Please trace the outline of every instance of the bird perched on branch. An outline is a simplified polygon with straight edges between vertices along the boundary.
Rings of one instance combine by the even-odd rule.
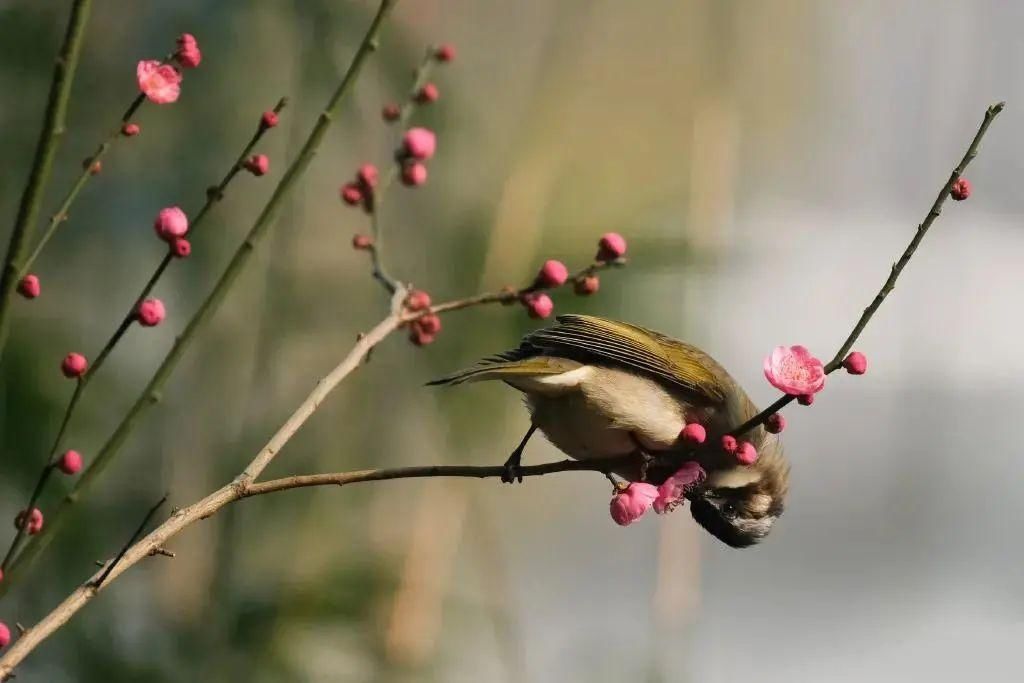
[[[505,482],[515,480],[525,446],[538,428],[554,445],[575,460],[588,460],[637,455],[636,465],[614,470],[629,480],[639,480],[645,471],[648,482],[659,485],[672,471],[656,465],[641,471],[641,457],[677,453],[700,463],[708,477],[687,494],[694,519],[717,538],[733,547],[748,547],[764,538],[782,511],[788,488],[789,467],[778,437],[759,426],[743,436],[758,450],[758,459],[746,466],[720,447],[721,437],[759,412],[745,392],[716,361],[696,347],[634,325],[591,316],[560,315],[554,325],[528,334],[518,348],[484,359],[467,369],[434,381],[431,385],[450,385],[487,380],[501,380],[524,393],[532,420],[527,434],[506,462]],[[679,438],[685,424],[700,423],[709,435],[703,446],[696,448]]]

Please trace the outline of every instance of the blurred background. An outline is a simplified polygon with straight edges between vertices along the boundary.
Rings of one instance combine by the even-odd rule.
[[[630,240],[630,267],[605,275],[596,297],[556,296],[556,312],[589,312],[643,324],[700,345],[722,362],[762,405],[776,397],[759,367],[774,345],[800,343],[829,358],[884,279],[975,131],[987,104],[1009,101],[968,174],[975,192],[966,203],[951,203],[858,345],[871,362],[865,378],[835,375],[812,409],[791,406],[785,440],[794,467],[788,511],[762,547],[734,552],[700,531],[684,511],[619,528],[608,519],[608,483],[595,473],[561,474],[506,487],[492,481],[423,480],[286,492],[241,503],[174,538],[175,559],[153,558],[139,565],[36,651],[18,671],[18,681],[720,681],[1012,679],[1024,626],[1020,420],[1024,397],[1019,301],[1024,288],[1022,217],[1024,5],[1004,2],[651,0],[647,2],[419,0],[399,3],[372,58],[298,192],[227,300],[106,475],[32,573],[0,602],[0,619],[32,624],[122,545],[150,505],[168,490],[174,505],[186,505],[235,476],[326,370],[386,311],[386,301],[349,239],[367,220],[338,201],[337,190],[363,161],[386,163],[396,135],[379,121],[380,105],[400,97],[426,44],[452,41],[458,59],[435,74],[442,98],[416,118],[439,132],[439,150],[422,189],[396,189],[382,215],[392,272],[444,299],[527,281],[546,257],[584,265],[601,233],[614,229]],[[213,283],[295,152],[347,63],[376,5],[370,1],[95,3],[44,217],[51,212],[88,155],[135,94],[134,63],[167,54],[179,32],[195,33],[203,52],[202,67],[187,73],[178,104],[142,107],[140,137],[118,143],[37,266],[44,296],[15,302],[13,334],[0,366],[0,519],[11,520],[26,499],[72,388],[56,370],[67,350],[95,355],[163,253],[150,225],[158,208],[175,203],[194,213],[250,135],[259,114],[287,94],[292,102],[262,149],[272,160],[268,178],[239,177],[197,238],[192,253],[157,287],[170,312],[162,327],[131,330],[88,392],[66,442],[90,461]],[[423,381],[510,346],[535,325],[519,307],[453,313],[434,345],[418,350],[396,335],[338,390],[276,460],[269,475],[428,463],[501,464],[520,438],[527,419],[517,394],[495,384],[429,391]],[[12,224],[30,161],[69,2],[0,1],[0,209]],[[529,463],[561,457],[539,439],[526,451]],[[70,483],[62,476],[42,502],[45,513]]]

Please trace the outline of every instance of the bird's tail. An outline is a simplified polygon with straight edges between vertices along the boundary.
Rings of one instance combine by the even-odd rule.
[[[516,379],[559,374],[579,366],[579,364],[566,359],[542,356],[522,357],[514,351],[483,359],[473,366],[427,383],[428,386],[445,385],[454,385],[470,382],[493,380],[507,381]]]

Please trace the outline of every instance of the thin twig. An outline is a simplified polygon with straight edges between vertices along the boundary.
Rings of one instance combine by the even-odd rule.
[[[27,184],[21,198],[18,214],[12,231],[0,281],[0,354],[6,341],[9,324],[10,305],[18,280],[22,259],[30,241],[49,179],[54,158],[64,131],[69,96],[90,14],[91,0],[73,0],[67,29],[60,52],[56,60],[43,123]]]
[[[1005,102],[999,102],[988,107],[978,130],[963,157],[939,192],[924,220],[919,225],[913,237],[900,258],[892,267],[889,275],[871,303],[864,311],[851,332],[832,359],[825,367],[825,373],[830,374],[841,367],[844,359],[875,313],[894,288],[898,278],[914,254],[931,226],[941,213],[942,206],[950,194],[954,184],[977,155],[979,144],[992,122],[1005,106]],[[763,424],[771,416],[797,398],[795,395],[783,395],[765,409],[730,432],[735,437]]]
[[[159,509],[167,500],[169,494],[165,494],[159,501],[150,508],[136,530],[128,541],[122,547],[118,554],[106,567],[103,572],[93,583],[94,588],[99,589],[107,577],[120,561],[131,546],[135,544],[144,531],[150,521]],[[155,548],[148,554],[152,555],[156,554],[163,549]]]
[[[174,259],[169,249],[139,294],[134,300],[113,333],[83,376],[77,379],[74,391],[67,405],[57,433],[33,490],[27,509],[34,507],[51,473],[56,460],[57,454],[73,415],[90,381],[100,369],[111,352],[135,320],[138,304],[146,298]],[[205,203],[195,215],[190,226],[188,235],[193,236],[213,206],[222,199],[228,186],[243,167],[244,162],[268,130],[261,121],[249,141],[220,182],[207,190]],[[18,529],[0,565],[0,569],[6,569],[24,538],[27,521]],[[281,98],[273,110],[279,114],[287,104],[287,98]],[[125,122],[130,118],[132,107],[124,116]],[[142,100],[138,98],[132,106],[136,108]],[[72,193],[66,203],[73,199]],[[1,596],[4,589],[0,588]]]
[[[381,0],[377,11],[345,74],[321,113],[298,155],[285,172],[267,203],[210,293],[181,333],[145,388],[70,492],[52,514],[43,531],[32,537],[21,553],[10,563],[10,570],[0,584],[0,597],[4,594],[22,573],[45,548],[62,522],[68,509],[76,504],[110,463],[147,409],[160,400],[163,386],[197,333],[203,329],[212,317],[249,261],[256,246],[274,223],[286,200],[307,169],[338,112],[342,100],[348,94],[373,46],[384,20],[398,0]]]

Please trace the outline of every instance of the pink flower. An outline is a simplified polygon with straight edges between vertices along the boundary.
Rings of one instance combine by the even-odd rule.
[[[43,529],[44,518],[42,512],[37,508],[33,508],[28,514],[26,522],[26,511],[22,510],[16,517],[15,524],[16,528],[20,529],[24,526],[25,532],[30,535],[34,535]]]
[[[449,44],[443,44],[436,49],[434,57],[437,61],[447,63],[454,60],[456,53],[455,45]]]
[[[436,85],[432,83],[426,83],[416,94],[416,101],[422,104],[430,103],[436,101],[439,97],[439,91]]]
[[[786,425],[786,421],[783,415],[775,413],[768,417],[764,425],[766,430],[770,433],[775,434],[781,433],[784,429]]]
[[[191,34],[185,33],[180,36],[177,41],[178,47],[175,58],[182,67],[189,68],[195,68],[201,63],[201,53],[196,40]]]
[[[426,182],[428,173],[425,165],[419,162],[405,163],[402,168],[401,178],[403,183],[407,186],[419,186]]]
[[[737,440],[732,435],[724,435],[721,440],[721,444],[722,448],[726,453],[733,454],[737,451],[738,445]]]
[[[170,245],[171,250],[174,256],[178,258],[187,258],[191,253],[191,244],[185,237],[178,237],[173,240]]]
[[[356,206],[362,201],[363,195],[359,187],[356,183],[347,183],[340,189],[340,196],[345,203],[350,206]]]
[[[768,381],[778,389],[790,395],[813,394],[824,388],[825,374],[821,361],[811,355],[809,351],[803,346],[796,345],[791,347],[779,346],[764,360],[764,373]]]
[[[536,280],[538,286],[545,287],[556,287],[560,286],[566,282],[569,274],[567,268],[561,261],[551,259],[545,262],[540,270]]]
[[[0,649],[4,648],[10,643],[11,639],[11,633],[8,627],[4,622],[0,622]]]
[[[686,442],[693,444],[702,444],[706,439],[706,429],[698,423],[691,423],[686,425],[680,433],[680,437]]]
[[[756,449],[750,442],[746,441],[739,443],[735,454],[737,461],[745,465],[752,465],[757,459],[758,455]]]
[[[407,296],[405,302],[406,308],[411,311],[419,311],[428,309],[431,305],[431,297],[427,292],[420,290],[411,290]]]
[[[162,64],[156,60],[144,60],[137,63],[137,81],[140,89],[150,101],[158,104],[173,103],[179,98],[180,90],[181,75],[172,65]]]
[[[269,170],[269,158],[263,154],[256,154],[248,158],[243,164],[246,169],[255,176],[264,176]]]
[[[532,293],[524,296],[522,301],[527,310],[529,317],[537,319],[544,319],[550,316],[554,308],[553,302],[547,294],[541,293]]]
[[[166,314],[165,307],[160,299],[153,298],[149,298],[140,303],[136,312],[137,319],[142,326],[148,327],[152,327],[157,325],[164,320]]]
[[[574,293],[581,296],[587,296],[596,293],[599,289],[600,281],[597,275],[588,275],[578,279],[574,283]]]
[[[57,466],[64,474],[73,475],[82,469],[82,457],[76,450],[68,450],[63,454],[58,462]]]
[[[279,117],[277,113],[272,110],[269,110],[262,113],[260,125],[264,128],[269,129],[277,126],[279,122]]]
[[[164,208],[160,211],[154,222],[154,229],[160,238],[170,243],[175,239],[184,236],[188,230],[188,220],[186,215],[178,206]]]
[[[854,351],[847,355],[843,362],[843,366],[849,374],[856,375],[861,375],[865,373],[867,368],[867,362],[866,357],[862,352]]]
[[[952,184],[950,193],[952,198],[957,201],[962,201],[966,199],[970,196],[972,188],[971,183],[965,178],[961,177]]]
[[[88,365],[86,358],[82,355],[75,352],[70,352],[64,359],[61,366],[63,374],[68,378],[75,378],[80,377],[86,372]]]
[[[28,299],[33,299],[39,296],[41,292],[40,282],[38,277],[33,274],[27,274],[18,282],[17,290],[22,296]]]
[[[682,503],[684,495],[690,488],[703,480],[705,476],[705,472],[697,462],[688,461],[658,487],[658,496],[653,503],[654,510],[658,514],[669,512]]]
[[[620,234],[613,232],[609,232],[602,236],[599,242],[599,248],[596,259],[600,261],[612,261],[621,257],[626,253],[627,247],[626,241]]]
[[[610,513],[613,520],[620,526],[627,526],[641,517],[652,505],[658,496],[658,488],[648,483],[632,482],[624,489],[614,494],[610,503]]]
[[[436,137],[434,133],[428,129],[420,127],[415,127],[408,130],[403,137],[403,148],[405,153],[412,158],[420,160],[426,160],[431,158],[434,154],[436,150]]]
[[[128,137],[132,137],[137,135],[140,133],[141,129],[139,125],[134,123],[125,123],[122,127],[121,132],[123,136]]]

